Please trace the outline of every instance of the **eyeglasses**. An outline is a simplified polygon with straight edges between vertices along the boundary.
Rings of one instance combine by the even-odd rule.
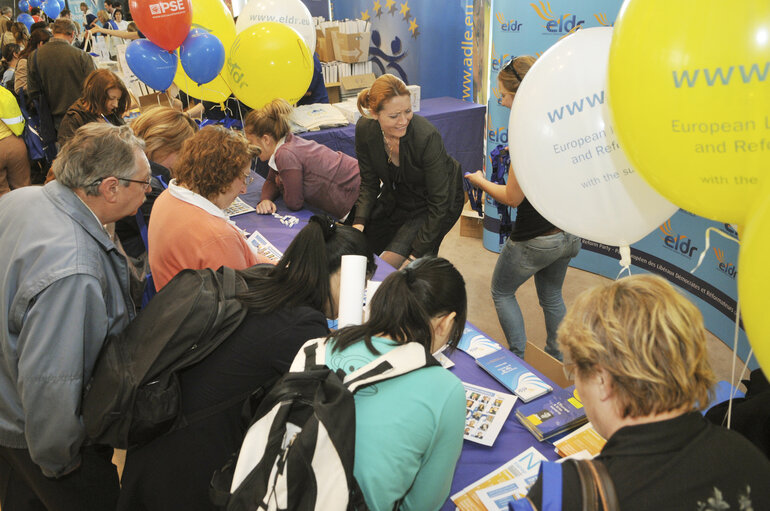
[[[245,185],[247,186],[251,184],[254,180],[255,179],[253,175],[251,173],[247,173],[242,176],[244,180]]]
[[[149,177],[145,180],[135,180],[126,178],[122,178],[114,176],[116,180],[142,184],[145,192],[150,191],[151,189],[151,177]],[[106,178],[100,178],[86,186],[93,186],[101,184]]]
[[[136,180],[124,178],[120,178],[115,178],[121,181],[131,182],[135,183],[142,184],[145,191],[150,191],[151,189],[151,177],[146,180]]]

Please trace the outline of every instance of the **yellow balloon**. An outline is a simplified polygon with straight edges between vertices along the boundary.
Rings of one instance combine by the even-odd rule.
[[[228,85],[238,99],[253,109],[260,108],[274,99],[283,98],[293,105],[306,93],[311,81],[313,72],[313,58],[301,35],[293,29],[283,24],[275,22],[264,22],[248,27],[237,35],[231,49],[222,72]]]
[[[191,28],[201,28],[217,36],[224,46],[226,59],[235,37],[235,24],[231,12],[222,0],[192,0],[193,16]],[[212,81],[206,84],[198,85],[186,75],[181,65],[178,65],[174,82],[180,90],[197,99],[221,103],[225,101],[231,94],[230,89],[221,74]]]
[[[770,203],[770,189],[765,188],[764,199],[759,201],[759,206],[751,214],[745,229],[741,230],[741,245],[739,253],[738,291],[742,316],[746,334],[758,361],[766,374],[770,374],[770,316],[767,305],[767,291],[770,284],[770,265],[767,264],[770,251]]]
[[[752,203],[758,196],[770,165],[770,2],[763,0],[728,2],[721,0],[701,0],[696,3],[665,0],[626,0],[616,20],[610,54],[608,97],[621,145],[639,173],[660,193],[681,208],[721,222],[743,223]]]

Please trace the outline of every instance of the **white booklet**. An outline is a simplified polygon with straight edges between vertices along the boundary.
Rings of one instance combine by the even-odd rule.
[[[492,446],[509,415],[516,401],[517,397],[513,395],[499,392],[486,388],[463,382],[466,394],[466,424],[464,432],[464,439],[488,446]]]

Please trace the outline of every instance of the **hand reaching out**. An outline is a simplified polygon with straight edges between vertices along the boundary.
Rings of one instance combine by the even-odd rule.
[[[275,213],[277,209],[275,203],[270,200],[266,199],[258,203],[255,209],[258,214],[270,214]]]

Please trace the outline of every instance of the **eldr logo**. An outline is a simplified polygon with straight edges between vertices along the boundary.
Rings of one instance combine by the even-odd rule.
[[[539,5],[534,3],[530,4],[540,18],[546,22],[544,26],[546,33],[565,36],[580,29],[586,20],[578,20],[577,15],[569,13],[555,15],[548,1],[540,1]]]
[[[522,29],[522,24],[516,20],[506,20],[505,16],[499,12],[495,15],[500,27],[503,32],[518,32]]]
[[[677,234],[671,225],[671,221],[670,219],[660,226],[660,229],[663,233],[663,243],[665,247],[688,258],[692,258],[694,252],[699,250],[686,235]]]
[[[729,276],[730,278],[735,279],[737,276],[737,269],[734,263],[725,261],[724,251],[715,247],[713,249],[717,259],[717,266],[719,270]]]

